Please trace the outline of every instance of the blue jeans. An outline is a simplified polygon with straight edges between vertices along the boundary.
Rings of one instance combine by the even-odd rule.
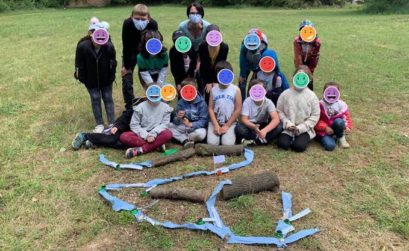
[[[96,123],[99,125],[103,124],[103,121],[101,105],[101,98],[103,100],[109,124],[113,124],[115,122],[114,103],[112,95],[112,83],[111,85],[99,88],[97,88],[87,89],[89,93],[93,112]]]
[[[331,127],[333,129],[334,133],[333,135],[328,135],[321,137],[320,141],[325,150],[329,151],[333,151],[336,147],[336,140],[344,136],[345,125],[345,121],[342,119],[338,118],[337,120],[336,118]]]

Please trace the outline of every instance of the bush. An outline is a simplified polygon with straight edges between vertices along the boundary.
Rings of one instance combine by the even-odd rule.
[[[371,13],[409,13],[409,0],[366,0],[365,3],[365,8],[366,12]]]

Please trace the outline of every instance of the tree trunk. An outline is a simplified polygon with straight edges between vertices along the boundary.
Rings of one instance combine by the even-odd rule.
[[[228,200],[235,197],[245,194],[252,193],[256,193],[262,191],[279,191],[279,181],[277,177],[274,173],[270,172],[261,173],[245,177],[241,177],[232,179],[232,185],[225,185],[220,193],[220,197],[224,200]]]
[[[242,195],[251,193],[255,193],[263,191],[270,191],[277,192],[279,189],[279,181],[275,174],[271,172],[265,172],[249,176],[232,179],[232,185],[225,185],[222,190],[217,199],[227,200]],[[153,198],[159,198],[180,200],[184,200],[203,203],[208,199],[209,194],[203,191],[199,190],[195,190],[184,188],[171,188],[159,186],[151,190],[149,194]]]
[[[202,203],[206,201],[209,195],[202,191],[198,190],[194,190],[186,188],[177,188],[173,189],[165,187],[160,186],[152,189],[149,193],[150,197],[153,198],[161,198],[175,200],[185,200],[194,202],[198,202]]]
[[[195,149],[193,148],[188,148],[168,156],[162,157],[152,160],[153,167],[156,167],[165,165],[176,161],[185,160],[195,155]]]
[[[204,156],[223,155],[234,155],[238,156],[242,154],[244,150],[244,146],[242,145],[238,145],[226,146],[202,144],[196,144],[195,147],[196,154],[200,156]]]

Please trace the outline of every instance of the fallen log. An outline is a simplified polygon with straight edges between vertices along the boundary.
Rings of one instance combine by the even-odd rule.
[[[195,155],[195,149],[193,148],[189,148],[180,151],[168,156],[160,157],[151,161],[153,166],[154,167],[162,166],[176,161],[183,161]]]
[[[271,191],[275,192],[279,191],[279,181],[277,177],[274,173],[270,172],[263,172],[261,173],[244,177],[240,177],[232,179],[232,184],[224,186],[218,198],[222,200],[228,200],[235,197],[246,194],[250,194],[259,192],[264,191]],[[158,198],[176,200],[184,200],[201,203],[206,201],[209,195],[209,194],[201,190],[195,190],[184,188],[172,188],[160,186],[153,189],[149,193],[151,198]]]
[[[197,144],[195,146],[195,151],[197,155],[202,156],[224,155],[234,155],[238,156],[242,154],[244,150],[244,145],[234,145],[230,146],[220,145]]]

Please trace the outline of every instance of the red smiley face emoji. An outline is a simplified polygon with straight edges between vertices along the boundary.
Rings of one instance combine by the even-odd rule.
[[[262,58],[259,63],[259,67],[263,72],[268,73],[272,72],[275,69],[276,65],[275,61],[272,57],[268,56],[266,56]]]
[[[182,99],[189,102],[189,101],[193,101],[196,98],[197,94],[197,90],[195,86],[189,84],[182,87],[182,88],[180,92]]]

